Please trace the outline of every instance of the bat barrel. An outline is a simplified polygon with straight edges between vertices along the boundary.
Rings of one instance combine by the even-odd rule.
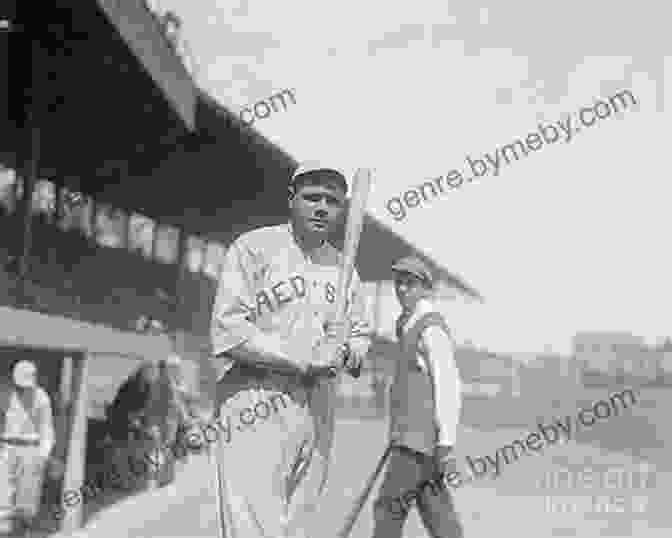
[[[352,281],[356,256],[363,226],[364,215],[371,185],[371,171],[367,169],[358,169],[353,180],[352,190],[346,224],[343,250],[338,282],[335,313],[336,319],[341,320],[345,318],[348,290]]]

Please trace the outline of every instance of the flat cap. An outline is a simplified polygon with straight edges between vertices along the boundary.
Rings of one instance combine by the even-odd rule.
[[[422,260],[415,256],[408,256],[403,258],[402,258],[393,264],[392,269],[393,272],[400,272],[409,273],[423,280],[433,286],[434,280],[431,271],[428,267]]]

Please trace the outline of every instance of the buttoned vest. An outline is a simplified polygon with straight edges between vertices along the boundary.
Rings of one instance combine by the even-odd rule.
[[[450,331],[441,315],[437,312],[429,312],[420,317],[407,331],[403,330],[403,317],[397,321],[397,335],[400,346],[401,356],[397,363],[395,378],[391,386],[390,399],[391,408],[390,415],[390,426],[392,436],[397,439],[399,444],[429,455],[433,454],[438,438],[438,426],[436,415],[434,388],[434,371],[426,356],[419,349],[419,340],[424,330],[431,326],[438,326],[450,336]]]

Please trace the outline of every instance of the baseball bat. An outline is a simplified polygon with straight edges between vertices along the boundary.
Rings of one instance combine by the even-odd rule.
[[[344,321],[346,317],[347,297],[354,271],[356,258],[362,231],[365,212],[372,181],[372,175],[370,169],[358,169],[354,176],[346,221],[344,242],[336,292],[335,318],[339,321]],[[343,334],[339,338],[335,345],[342,345],[348,336]],[[360,369],[351,372],[355,377],[359,377]]]
[[[226,529],[224,517],[224,511],[225,507],[222,495],[222,491],[224,488],[221,472],[216,452],[217,448],[217,444],[214,448],[210,446],[207,447],[208,458],[211,467],[214,467],[214,481],[216,502],[217,526],[217,538],[226,538]]]
[[[367,169],[358,169],[354,176],[346,223],[344,241],[336,295],[336,318],[340,320],[344,319],[345,315],[347,295],[348,288],[352,280],[356,256],[361,236],[365,211],[371,185],[371,172]]]
[[[337,535],[337,538],[348,538],[352,529],[364,506],[389,456],[392,447],[388,444],[374,471],[366,482],[363,490],[353,505],[344,525]]]

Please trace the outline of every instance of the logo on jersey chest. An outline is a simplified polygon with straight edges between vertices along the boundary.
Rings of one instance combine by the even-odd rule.
[[[248,306],[249,313],[247,317],[249,321],[253,322],[261,316],[269,314],[274,314],[285,306],[298,300],[303,299],[308,295],[307,288],[312,284],[300,275],[295,275],[286,280],[282,280],[269,287],[263,289],[256,293],[255,300],[255,304]],[[331,304],[335,302],[336,294],[336,289],[334,284],[328,281],[313,281],[313,287],[320,288],[319,292],[316,290],[315,302],[322,301],[326,303]]]

